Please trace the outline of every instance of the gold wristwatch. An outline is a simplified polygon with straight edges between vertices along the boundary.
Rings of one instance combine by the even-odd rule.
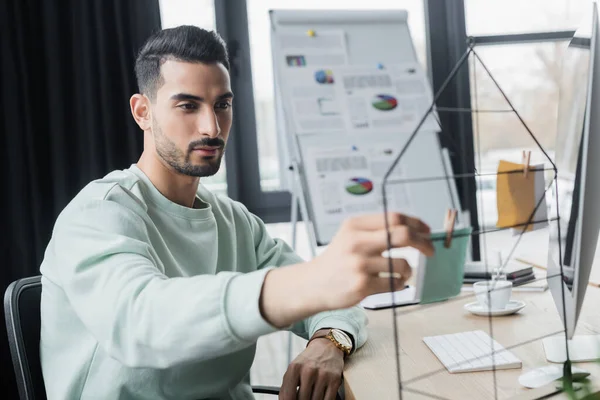
[[[325,332],[316,334],[311,338],[309,342],[315,339],[320,338],[325,338],[329,340],[339,349],[343,352],[346,358],[350,354],[353,348],[352,340],[350,338],[344,331],[335,328],[331,328]]]

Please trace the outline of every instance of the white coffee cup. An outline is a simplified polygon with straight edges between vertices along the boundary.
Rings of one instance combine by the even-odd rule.
[[[501,310],[505,309],[511,297],[512,287],[512,282],[505,280],[487,280],[485,281],[479,281],[474,283],[473,286],[479,304],[485,308],[493,310]]]

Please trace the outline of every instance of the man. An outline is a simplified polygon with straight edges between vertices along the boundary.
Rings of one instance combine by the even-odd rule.
[[[349,219],[324,253],[306,264],[285,244],[269,237],[263,223],[239,203],[212,194],[199,184],[200,178],[218,171],[232,122],[232,99],[226,49],[218,34],[187,26],[158,32],[142,47],[135,65],[140,92],[129,99],[133,117],[144,133],[144,150],[138,162],[127,170],[115,171],[85,187],[59,215],[42,264],[42,301],[41,358],[48,399],[252,399],[248,376],[258,337],[285,328],[311,340],[305,350],[292,364],[283,378],[281,399],[334,399],[341,382],[344,358],[366,341],[366,315],[355,305],[368,295],[389,290],[390,280],[379,275],[389,269],[381,253],[387,246],[383,215]],[[429,228],[418,220],[391,213],[388,218],[393,246],[413,246],[430,255],[433,249],[427,235]],[[395,260],[393,279],[399,288],[410,275],[410,268],[404,260]]]

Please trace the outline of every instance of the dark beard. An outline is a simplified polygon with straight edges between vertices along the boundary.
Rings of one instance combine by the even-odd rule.
[[[180,150],[176,148],[175,144],[165,137],[159,129],[154,129],[154,134],[157,154],[170,166],[177,172],[184,175],[198,177],[206,177],[214,175],[219,171],[222,157],[224,153],[225,143],[221,138],[215,138],[205,139],[193,142],[188,146],[188,150],[185,156]],[[217,158],[209,157],[203,159],[207,164],[199,165],[194,165],[190,163],[190,156],[194,148],[201,146],[221,147],[223,149]]]
[[[172,153],[166,152],[164,153],[157,148],[157,152],[161,158],[177,172],[188,176],[201,177],[206,177],[214,175],[219,171],[222,157],[222,153],[218,158],[213,158],[206,160],[207,164],[201,165],[194,165],[189,162],[189,153],[184,162],[178,162],[179,157],[175,156],[175,159]]]

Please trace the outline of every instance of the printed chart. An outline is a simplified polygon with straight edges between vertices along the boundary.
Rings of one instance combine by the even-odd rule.
[[[353,195],[364,195],[370,193],[373,189],[373,182],[368,179],[364,178],[351,178],[347,183],[345,189],[347,192]]]
[[[379,94],[373,97],[371,104],[374,108],[381,111],[388,111],[392,110],[396,108],[398,104],[398,102],[396,98],[392,96],[383,94]]]

